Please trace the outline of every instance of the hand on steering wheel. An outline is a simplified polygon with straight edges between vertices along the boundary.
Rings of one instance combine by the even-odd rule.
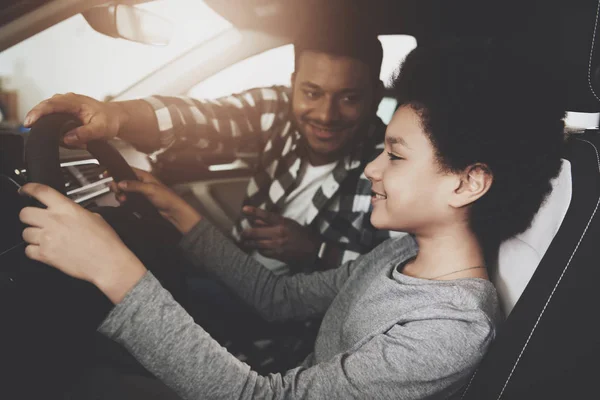
[[[200,221],[201,217],[199,213],[184,200],[150,173],[137,168],[131,168],[139,180],[124,180],[118,183],[111,181],[110,188],[115,194],[118,201],[123,204],[127,201],[127,197],[132,193],[139,193],[145,196],[165,219],[172,223],[181,233],[187,233],[195,225]]]
[[[59,153],[58,148],[64,134],[68,132],[72,132],[81,126],[81,122],[71,114],[59,113],[42,116],[32,127],[26,145],[25,152],[29,181],[45,184],[64,194],[64,180],[60,166]],[[116,181],[127,180],[136,180],[137,176],[118,151],[106,142],[101,140],[94,140],[87,143],[87,149],[100,163],[105,166]],[[161,219],[157,210],[143,195],[135,193],[127,197],[128,201],[124,206],[141,217]]]
[[[67,146],[84,147],[89,142],[95,140],[107,140],[116,137],[122,124],[124,116],[119,110],[115,103],[109,103],[101,102],[90,97],[72,93],[58,94],[47,100],[43,101],[30,110],[25,119],[25,127],[32,127],[41,118],[47,115],[59,113],[67,113],[71,115],[82,122],[63,133],[63,141]]]
[[[91,212],[73,202],[57,191],[45,185],[30,182],[20,189],[20,193],[31,196],[47,208],[27,207],[22,210],[19,216],[21,221],[29,226],[23,232],[23,238],[28,244],[25,250],[27,257],[52,266],[71,276],[93,283],[115,304],[121,301],[125,295],[141,278],[147,270],[139,259],[124,245],[117,234],[100,215]]]

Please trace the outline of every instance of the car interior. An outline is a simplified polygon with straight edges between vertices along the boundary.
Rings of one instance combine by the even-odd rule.
[[[600,133],[595,129],[569,129],[560,174],[554,179],[552,192],[537,213],[529,229],[501,244],[492,274],[506,318],[481,364],[462,390],[456,395],[457,399],[541,399],[589,398],[594,391],[600,353],[600,323],[597,317],[600,246],[600,221],[596,215],[600,202]],[[2,131],[0,137],[0,308],[5,316],[0,342],[4,355],[0,355],[1,374],[8,384],[0,393],[11,393],[11,398],[37,398],[32,394],[62,391],[78,368],[87,362],[85,350],[94,345],[94,338],[81,332],[100,321],[109,306],[91,288],[25,259],[18,213],[29,202],[15,192],[26,181],[45,183],[65,193],[75,201],[102,214],[143,260],[160,271],[164,259],[175,265],[177,255],[153,252],[132,238],[143,231],[148,244],[158,240],[177,242],[177,233],[157,215],[156,211],[142,196],[117,209],[102,173],[106,168],[117,181],[133,175],[129,165],[138,154],[120,141],[89,146],[89,152],[59,149],[60,136],[79,121],[57,114],[40,120],[27,135]],[[490,3],[462,0],[457,2],[392,0],[346,2],[342,0],[266,1],[206,0],[208,5],[238,28],[291,40],[316,21],[344,21],[345,12],[368,16],[364,23],[374,24],[379,34],[408,34],[416,37],[418,47],[446,37],[477,36],[501,38],[515,45],[515,49],[541,61],[565,82],[567,111],[587,113],[600,113],[600,50],[598,24],[600,1],[590,0],[543,2],[539,1]],[[204,149],[194,149],[185,154],[163,153],[148,160],[154,172],[225,232],[229,231],[241,204],[257,149],[249,148],[235,159],[221,157],[209,142]],[[91,307],[85,311],[65,301],[72,295],[82,296],[82,303]],[[177,294],[183,282],[169,281],[166,274],[163,284]],[[68,360],[70,369],[52,368],[55,359]],[[58,335],[60,325],[74,327],[68,336]],[[210,166],[234,164],[237,168],[221,169]],[[187,302],[183,294],[177,301]]]

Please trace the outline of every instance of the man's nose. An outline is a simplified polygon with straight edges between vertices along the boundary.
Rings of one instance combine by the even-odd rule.
[[[333,98],[329,98],[325,97],[319,106],[317,113],[320,122],[324,124],[324,125],[329,124],[335,121],[339,118],[339,111],[336,103]]]

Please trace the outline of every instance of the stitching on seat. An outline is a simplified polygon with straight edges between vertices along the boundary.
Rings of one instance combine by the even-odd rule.
[[[478,371],[478,369],[476,369],[471,378],[461,397],[461,400],[464,399],[464,398],[468,391]]]
[[[597,11],[595,21],[593,34],[591,47],[590,52],[588,68],[588,83],[591,91],[595,98],[599,101],[600,101],[600,99],[594,90],[591,80],[591,69],[593,53],[595,42],[597,28],[598,22],[598,18],[600,10],[600,0],[598,4]]]
[[[589,227],[597,211],[600,204],[600,197],[599,197],[595,208],[579,240],[559,278],[553,289],[542,310],[523,347],[497,399],[500,400],[525,350],[543,315],[556,290],[568,268],[572,259],[577,251],[579,246]],[[598,153],[598,150],[594,144],[588,140],[576,139],[577,140],[590,144],[595,151],[598,165],[598,171],[600,174],[600,157]]]

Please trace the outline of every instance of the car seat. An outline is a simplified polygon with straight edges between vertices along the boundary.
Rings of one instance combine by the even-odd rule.
[[[587,394],[595,383],[592,377],[599,371],[593,360],[600,355],[599,322],[595,315],[597,300],[595,288],[600,282],[600,270],[598,266],[600,235],[600,218],[596,215],[600,199],[600,134],[596,130],[570,139],[560,175],[554,180],[553,191],[527,231],[509,240],[501,246],[497,271],[493,275],[504,310],[508,315],[480,366],[459,399],[501,399],[524,398],[534,399],[581,398],[574,393]]]
[[[600,133],[596,128],[569,135],[560,175],[554,180],[552,193],[537,213],[530,228],[525,232],[503,243],[500,248],[497,269],[492,273],[507,318],[499,328],[495,339],[480,365],[467,384],[454,398],[461,399],[569,399],[590,398],[597,391],[598,359],[600,355],[600,322],[598,315],[600,276],[600,217],[597,211],[600,204]],[[562,42],[574,44],[566,51],[562,51],[563,63],[569,66],[562,72],[569,73],[568,109],[572,111],[600,112],[598,45],[598,16],[600,1],[589,2],[585,4],[594,8],[573,7],[561,17],[566,21],[578,21],[562,33]]]

